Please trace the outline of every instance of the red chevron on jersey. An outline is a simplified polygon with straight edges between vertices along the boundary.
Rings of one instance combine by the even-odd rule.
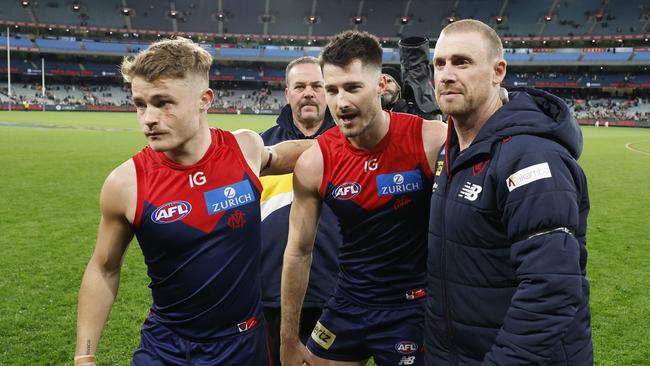
[[[385,205],[397,195],[413,190],[423,189],[424,182],[433,178],[426,157],[422,143],[422,119],[416,116],[400,113],[391,113],[391,125],[386,136],[370,151],[356,148],[350,144],[338,129],[332,129],[318,138],[324,161],[324,176],[320,189],[321,198],[328,199],[349,200],[368,210],[375,210]],[[329,191],[328,184],[332,187]]]
[[[134,225],[139,226],[142,219],[142,213],[145,202],[157,208],[148,219],[158,224],[166,224],[180,220],[185,224],[207,233],[211,232],[226,213],[225,209],[235,208],[255,201],[253,191],[261,192],[261,185],[241,155],[236,141],[229,132],[211,129],[212,143],[203,158],[194,165],[186,166],[176,164],[162,153],[158,153],[147,147],[133,158],[138,172],[138,203]],[[233,167],[233,162],[239,162]]]

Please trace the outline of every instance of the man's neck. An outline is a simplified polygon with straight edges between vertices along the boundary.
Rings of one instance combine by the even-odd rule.
[[[480,108],[472,113],[465,116],[452,116],[454,123],[455,130],[458,136],[460,149],[462,151],[469,147],[487,121],[503,104],[498,95],[496,95],[492,98]]]
[[[202,125],[194,136],[183,144],[172,150],[166,151],[165,154],[169,159],[180,165],[191,165],[195,164],[203,158],[211,145],[212,141],[210,130],[206,122],[204,125]]]
[[[390,113],[380,109],[371,123],[369,128],[359,135],[355,137],[348,138],[349,141],[354,147],[366,150],[371,150],[385,137],[389,130],[390,124]]]
[[[310,121],[305,122],[296,120],[294,117],[293,122],[296,127],[304,136],[309,137],[315,135],[318,131],[324,122],[324,120],[316,121]]]

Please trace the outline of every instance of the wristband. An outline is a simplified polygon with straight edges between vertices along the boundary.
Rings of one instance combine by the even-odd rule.
[[[74,365],[77,366],[95,366],[95,362],[96,360],[95,355],[78,355],[74,356]]]

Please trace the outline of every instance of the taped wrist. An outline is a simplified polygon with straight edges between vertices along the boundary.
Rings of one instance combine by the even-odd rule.
[[[97,360],[96,359],[95,355],[76,355],[74,358],[74,366],[96,366],[95,361]]]

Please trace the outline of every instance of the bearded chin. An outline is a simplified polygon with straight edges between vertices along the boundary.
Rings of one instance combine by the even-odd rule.
[[[391,109],[397,100],[397,94],[385,94],[381,96],[381,105],[382,109],[387,110]]]

